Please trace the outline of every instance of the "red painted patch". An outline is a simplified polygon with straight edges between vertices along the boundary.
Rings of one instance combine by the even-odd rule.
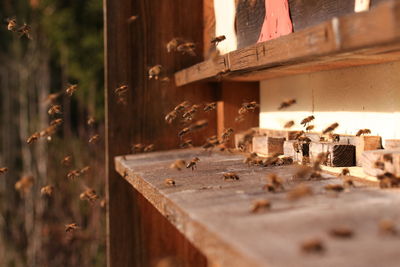
[[[260,36],[258,42],[262,42],[277,38],[281,36],[286,35],[292,32],[293,30],[292,24],[289,13],[288,0],[265,0],[266,15],[264,21]]]

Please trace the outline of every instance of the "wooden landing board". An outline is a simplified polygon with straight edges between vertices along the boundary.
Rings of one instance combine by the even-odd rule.
[[[260,167],[249,167],[242,162],[244,156],[229,154],[205,154],[202,150],[192,149],[116,157],[116,170],[151,203],[191,242],[207,257],[211,264],[219,266],[243,267],[248,266],[311,266],[366,266],[397,266],[400,261],[398,250],[400,243],[400,238],[379,235],[377,224],[383,217],[395,220],[400,227],[400,209],[394,207],[400,206],[400,190],[383,190],[356,182],[357,187],[336,196],[325,192],[324,185],[334,183],[342,183],[340,178],[327,174],[323,180],[305,182],[314,189],[315,195],[295,202],[288,201],[285,193],[266,193],[261,188],[265,183],[265,176],[269,173],[278,173],[285,181],[284,186],[288,191],[300,182],[292,179],[294,166],[264,168]],[[299,250],[299,243],[312,237],[318,237],[322,239],[327,249],[325,253],[320,255],[306,255]],[[327,234],[329,228],[344,224],[355,230],[355,237],[349,240],[334,239]],[[169,169],[169,165],[177,159],[190,159],[197,155],[200,159],[197,170],[193,171],[187,169],[180,172],[175,170]],[[253,200],[268,198],[272,204],[272,210],[263,213],[251,214],[249,210]],[[222,172],[235,172],[241,177],[239,181],[229,182],[222,179]],[[176,182],[176,187],[170,187],[164,184],[164,178],[173,178]]]
[[[225,54],[214,61],[205,61],[175,73],[175,81],[178,87],[196,81],[212,79],[227,79],[249,81],[263,80],[276,77],[356,66],[381,63],[400,60],[400,22],[399,18],[400,12],[400,0],[392,0],[383,3],[366,12],[351,14],[336,18],[285,36],[269,41],[257,44]]]

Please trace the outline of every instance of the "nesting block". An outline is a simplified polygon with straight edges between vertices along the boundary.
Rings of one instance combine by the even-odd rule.
[[[384,173],[385,172],[390,172],[396,175],[400,175],[400,148],[393,150],[382,149],[376,150],[366,151],[362,152],[361,161],[364,173],[371,176],[376,176]],[[376,161],[382,161],[384,164],[384,170],[378,169],[374,167]],[[383,156],[387,154],[391,155],[393,160],[392,162],[384,161]]]
[[[292,157],[294,161],[302,162],[303,158],[303,156],[309,156],[309,144],[306,143],[302,144],[302,150],[298,152],[296,150],[294,146],[294,144],[298,141],[292,140],[288,140],[290,141],[285,141],[283,146],[284,154],[285,156],[289,156]]]
[[[385,142],[385,149],[391,150],[394,149],[400,149],[400,139],[386,139]]]
[[[253,139],[253,144],[252,151],[258,154],[262,155],[266,155],[276,154],[274,153],[282,154],[284,153],[283,149],[283,145],[285,140],[285,138],[280,138],[265,136],[254,136]]]
[[[348,144],[344,144],[328,142],[311,142],[309,146],[310,159],[313,163],[317,159],[318,155],[323,152],[329,152],[329,155],[327,165],[337,167],[348,167],[355,166],[355,158],[356,150],[354,145]]]

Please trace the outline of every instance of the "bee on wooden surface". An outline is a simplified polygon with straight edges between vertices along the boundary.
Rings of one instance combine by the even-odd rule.
[[[338,134],[329,133],[329,137],[332,141],[333,142],[338,142],[336,143],[340,142],[340,135]]]
[[[333,132],[339,125],[338,123],[334,123],[332,124],[325,129],[323,130],[323,134],[325,134]]]
[[[385,163],[379,160],[377,160],[376,162],[375,160],[373,167],[377,169],[384,170],[385,168]]]
[[[164,180],[164,183],[169,186],[175,186],[176,184],[174,180],[170,178],[168,178]]]
[[[325,247],[323,244],[322,240],[321,240],[317,238],[313,238],[302,242],[301,245],[301,250],[306,253],[321,253],[325,251]]]
[[[257,158],[257,154],[255,153],[250,153],[243,161],[243,163],[248,164],[250,166],[252,164],[254,159]]]
[[[49,108],[48,113],[48,114],[52,116],[56,114],[60,114],[62,113],[61,110],[61,106],[59,105],[53,105]]]
[[[390,188],[399,187],[400,185],[400,178],[397,177],[393,174],[389,172],[384,172],[386,173],[377,176],[378,181],[379,179],[379,184],[380,188],[384,189],[385,188]]]
[[[347,168],[343,168],[340,175],[343,176],[350,175],[350,170]]]
[[[78,89],[78,85],[74,84],[75,85],[71,85],[66,88],[66,94],[71,97],[76,91]]]
[[[239,180],[239,176],[235,173],[233,172],[228,172],[223,174],[223,179],[226,180]]]
[[[281,103],[281,104],[278,108],[278,110],[281,110],[289,107],[297,103],[296,99],[288,99],[290,100],[286,100]]]
[[[360,129],[356,134],[356,136],[359,136],[367,134],[371,134],[371,130],[369,129]]]
[[[40,192],[42,196],[46,196],[51,197],[53,194],[54,190],[54,186],[50,185],[48,185],[43,187],[42,187],[40,191]]]
[[[29,137],[28,138],[26,141],[28,144],[31,144],[36,141],[40,138],[40,133],[36,132]]]
[[[292,201],[293,201],[309,196],[313,195],[313,191],[311,187],[307,185],[303,184],[300,184],[287,193],[287,198]]]
[[[337,192],[341,192],[345,189],[344,188],[342,185],[338,184],[327,184],[329,185],[325,185],[324,188],[325,190],[330,191]]]
[[[256,213],[265,210],[269,210],[271,207],[271,202],[269,200],[263,199],[264,200],[259,200],[254,202],[250,210],[252,213]]]
[[[178,112],[182,112],[187,109],[190,105],[191,104],[187,101],[183,101],[183,102],[177,105],[174,109],[174,111]]]
[[[72,156],[66,156],[61,160],[61,164],[67,167],[71,166],[72,160]]]
[[[135,22],[138,18],[138,16],[136,15],[134,15],[132,16],[127,19],[127,23],[129,24]]]
[[[193,147],[193,141],[191,139],[187,139],[183,141],[180,145],[181,148],[188,148]]]
[[[154,151],[155,147],[155,145],[153,144],[149,144],[151,145],[146,146],[143,151],[146,152],[150,152]]]
[[[209,103],[206,103],[204,106],[204,111],[207,112],[215,110],[217,106],[217,102],[213,102]]]
[[[384,154],[383,157],[383,161],[391,163],[393,163],[393,158],[392,154],[387,153],[389,154]]]
[[[267,191],[272,192],[284,191],[283,183],[282,179],[275,174],[269,174],[267,178],[269,182],[267,184],[263,186],[263,189]]]
[[[33,185],[34,181],[34,177],[32,176],[23,176],[21,179],[16,182],[14,186],[17,191],[22,195],[29,193]]]
[[[67,173],[67,178],[71,180],[75,180],[73,179],[80,177],[81,173],[80,170],[72,170]]]
[[[149,80],[153,79],[158,80],[162,70],[162,66],[160,65],[156,65],[152,67],[151,67],[148,72],[149,78]]]
[[[98,200],[96,199],[99,199],[99,196],[97,195],[95,190],[89,188],[80,194],[80,198],[81,200],[85,200],[92,203]]]
[[[183,160],[179,159],[181,160],[176,160],[175,162],[170,165],[171,170],[172,169],[175,169],[179,171],[180,171],[184,168],[186,167],[186,163],[185,160]]]
[[[388,219],[384,219],[380,221],[378,225],[380,233],[382,234],[389,235],[397,235],[398,233],[398,231],[394,222],[394,221]]]
[[[212,39],[211,42],[213,44],[216,46],[221,42],[225,40],[226,40],[226,36],[224,35],[220,35],[222,36],[218,36]]]
[[[310,125],[306,127],[306,131],[308,132],[312,131],[315,127],[314,125]]]
[[[179,44],[176,49],[176,50],[184,55],[187,54],[191,56],[196,56],[195,50],[196,46],[193,42],[184,42],[186,43]]]
[[[17,31],[20,35],[19,36],[20,38],[24,36],[25,36],[29,39],[32,40],[31,33],[31,26],[25,23],[21,26],[21,27],[17,29]]]
[[[165,121],[169,124],[170,124],[176,119],[178,114],[177,113],[174,109],[173,111],[169,112],[165,117]]]
[[[94,118],[92,117],[88,117],[87,121],[87,125],[89,126],[93,126],[96,122]]]
[[[166,48],[168,53],[170,53],[177,50],[177,48],[179,44],[179,40],[178,38],[174,38],[172,39],[167,43]]]
[[[10,32],[11,31],[15,32],[17,27],[17,22],[16,18],[8,18],[7,21],[7,28]]]
[[[77,225],[79,224],[73,223],[69,224],[66,224],[65,227],[65,231],[68,232],[72,232],[81,228]]]
[[[90,144],[96,144],[100,139],[100,135],[98,134],[94,134],[96,135],[91,136],[88,141]]]
[[[334,237],[341,238],[349,238],[353,237],[354,233],[352,229],[348,227],[344,226],[339,226],[341,227],[336,227],[331,229],[329,232],[330,235]]]
[[[285,123],[284,128],[290,128],[294,126],[295,122],[293,120],[291,121],[287,121],[289,122]]]
[[[57,119],[55,119],[50,122],[50,125],[53,126],[58,126],[62,124],[63,123],[63,119],[59,118]]]
[[[222,134],[222,138],[223,142],[227,141],[233,133],[235,131],[231,128],[228,128],[224,130]]]
[[[306,127],[309,123],[315,119],[316,118],[312,115],[310,116],[309,116],[305,118],[301,121],[301,125],[303,125],[303,127]]]
[[[186,168],[191,168],[192,170],[193,171],[196,167],[197,169],[197,162],[201,161],[200,160],[198,157],[194,157],[187,165]]]
[[[7,171],[8,173],[8,168],[6,167],[1,167],[0,170],[0,175],[5,174]]]

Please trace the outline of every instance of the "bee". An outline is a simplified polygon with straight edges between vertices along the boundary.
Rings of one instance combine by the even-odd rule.
[[[231,128],[227,128],[229,129],[225,129],[222,134],[222,139],[224,142],[228,140],[233,133],[235,131]]]
[[[318,154],[316,159],[315,162],[316,164],[314,166],[314,170],[318,170],[320,169],[316,166],[319,165],[326,165],[329,159],[330,153],[331,152],[322,152]]]
[[[174,109],[175,112],[181,112],[188,108],[190,104],[188,101],[183,101],[183,102],[177,105]]]
[[[353,230],[348,227],[344,226],[339,226],[341,227],[332,228],[329,232],[330,235],[334,237],[343,238],[349,238],[353,237],[354,233]]]
[[[185,160],[176,160],[175,162],[170,165],[171,170],[172,169],[175,169],[179,171],[180,171],[184,168],[186,167],[186,163]]]
[[[143,151],[145,152],[149,152],[154,151],[155,145],[153,144],[149,144],[151,145],[146,146]]]
[[[40,137],[47,137],[47,138],[50,142],[51,138],[51,136],[55,134],[57,127],[57,126],[52,125],[54,126],[50,126],[43,130],[39,133]]]
[[[289,122],[285,123],[284,128],[290,128],[294,126],[295,122],[293,120],[291,121],[287,121]]]
[[[200,120],[198,121],[197,121],[190,126],[190,130],[192,131],[199,130],[207,126],[208,124],[208,120]]]
[[[185,112],[182,117],[187,121],[191,121],[193,118],[195,114],[199,108],[200,106],[195,104],[193,105],[192,106],[192,107]]]
[[[92,189],[91,190],[90,188],[86,190],[80,194],[80,198],[81,200],[85,200],[90,202],[92,203],[96,201],[99,197],[96,193],[96,191]]]
[[[20,35],[19,37],[21,38],[21,37],[25,36],[29,39],[32,40],[32,38],[30,34],[31,32],[31,26],[27,25],[29,24],[24,23],[17,31]]]
[[[105,199],[102,199],[99,204],[101,208],[105,209],[103,208],[105,208],[107,203]]]
[[[61,110],[61,106],[59,105],[53,105],[49,108],[48,113],[48,114],[52,116],[56,114],[60,114],[62,113]]]
[[[296,167],[296,170],[293,176],[293,179],[304,179],[308,177],[312,171],[312,168],[308,166],[302,165],[300,165]]]
[[[149,78],[149,80],[153,79],[158,80],[159,76],[160,75],[162,70],[162,66],[160,65],[156,65],[152,67],[151,67],[148,72]]]
[[[305,197],[313,195],[313,191],[312,188],[304,184],[301,184],[297,186],[290,191],[288,192],[287,197],[289,200],[294,201],[299,199]]]
[[[17,27],[17,22],[16,18],[8,18],[7,21],[7,28],[10,32],[11,31],[15,32]]]
[[[71,171],[67,173],[67,178],[71,180],[75,180],[73,179],[80,177],[81,173],[80,170],[71,170]]]
[[[36,132],[29,137],[28,138],[26,141],[28,144],[31,144],[36,141],[40,138],[40,133]]]
[[[218,36],[212,39],[211,42],[213,44],[216,46],[221,42],[225,40],[226,38],[226,36],[224,35],[220,35],[222,36]]]
[[[383,161],[393,163],[393,156],[390,154],[384,154],[383,157]]]
[[[96,135],[91,136],[88,141],[90,144],[96,144],[100,139],[100,135],[98,134],[94,134]]]
[[[179,40],[178,38],[174,38],[172,39],[168,42],[166,46],[168,54],[169,53],[170,53],[177,50],[177,48],[179,44]]]
[[[305,118],[301,121],[301,125],[303,125],[303,127],[306,127],[309,123],[315,119],[316,118],[312,115],[310,116],[309,116]]]
[[[306,131],[309,132],[315,128],[315,126],[314,125],[310,125],[306,127]]]
[[[379,160],[378,160],[374,162],[374,168],[378,169],[383,170],[385,169],[385,165],[384,162],[383,162]]]
[[[359,136],[367,134],[371,134],[371,130],[369,129],[360,129],[356,134],[356,136]]]
[[[206,142],[202,147],[207,150],[207,149],[211,148],[211,149],[220,144],[220,143],[217,137],[216,136],[212,136],[212,137],[207,138]]]
[[[301,243],[301,249],[303,252],[310,253],[321,253],[325,251],[325,247],[320,239],[316,238],[314,238],[305,241]]]
[[[87,125],[89,126],[93,126],[95,123],[96,122],[94,118],[92,117],[88,117],[87,121]]]
[[[253,111],[254,112],[257,107],[258,109],[259,105],[256,101],[250,101],[252,102],[247,102],[243,103],[241,108],[245,110],[246,112],[251,111]],[[241,114],[241,112],[238,113]]]
[[[177,46],[177,51],[182,53],[183,55],[187,54],[191,56],[196,56],[195,50],[196,46],[194,43],[190,42],[186,42]]]
[[[198,157],[194,157],[186,166],[186,168],[191,168],[192,170],[193,171],[196,167],[197,169],[197,162],[201,161],[200,160]]]
[[[70,224],[66,224],[65,227],[65,231],[68,232],[72,232],[79,229],[80,228],[76,223],[72,223]]]
[[[296,99],[288,99],[290,100],[286,100],[281,103],[281,104],[278,108],[278,110],[281,110],[289,107],[297,103]]]
[[[297,132],[293,132],[293,139],[296,140],[300,139],[305,134],[304,131],[295,131]]]
[[[128,91],[128,86],[126,85],[121,85],[121,86],[115,89],[114,91],[117,96],[124,96]]]
[[[0,175],[5,174],[7,171],[8,173],[8,168],[7,167],[4,167],[0,168]]]
[[[178,136],[182,138],[182,137],[191,131],[192,130],[188,127],[187,127],[183,129],[178,133]]]
[[[343,176],[350,175],[350,170],[347,168],[343,168],[340,175]]]
[[[395,223],[391,220],[387,219],[384,219],[380,221],[378,225],[379,227],[379,229],[382,234],[391,235],[397,235],[398,233]]]
[[[54,186],[50,185],[46,185],[48,186],[42,187],[40,191],[42,196],[46,196],[51,197],[53,194],[54,190]]]
[[[29,193],[33,185],[34,181],[34,178],[35,177],[27,175],[29,176],[24,176],[19,180],[16,182],[14,186],[17,191],[22,195]]]
[[[129,24],[132,23],[138,19],[138,16],[136,15],[134,15],[132,16],[127,19],[127,23]]]
[[[399,187],[400,183],[400,179],[398,178],[393,174],[389,172],[385,172],[384,174],[376,176],[380,183],[380,188],[388,188]]]
[[[60,119],[55,119],[50,122],[50,125],[53,126],[58,126],[62,124],[63,123],[63,119],[59,118]]]
[[[193,147],[193,141],[191,139],[187,139],[183,141],[184,142],[180,144],[181,149],[182,148],[186,148]]]
[[[71,166],[72,160],[72,156],[66,156],[61,160],[61,164],[67,167]]]
[[[228,172],[223,174],[223,179],[226,180],[239,180],[239,176],[235,173],[233,172]]]
[[[339,125],[338,123],[334,123],[332,124],[325,129],[323,130],[323,134],[325,134],[333,132]]]
[[[271,202],[269,200],[263,199],[265,200],[259,200],[254,202],[250,210],[252,213],[256,213],[261,211],[264,210],[269,210],[271,207]]]
[[[330,133],[329,136],[330,139],[334,142],[339,142],[340,140],[340,135],[338,134],[334,134]]]
[[[91,166],[87,166],[83,167],[83,168],[79,170],[79,175],[84,175],[89,172],[91,168],[89,167]]]
[[[264,185],[263,189],[268,191],[271,192],[284,191],[284,189],[282,179],[275,174],[269,174],[267,178],[269,182],[268,184]]]
[[[325,185],[324,188],[324,189],[328,191],[341,192],[345,189],[344,188],[342,185],[338,184],[327,184],[329,185]]]
[[[74,84],[75,85],[71,85],[66,88],[66,94],[71,97],[75,92],[78,88],[78,85]]]
[[[52,93],[54,94],[49,94],[45,100],[45,102],[54,103],[61,94],[62,93]]]
[[[175,186],[176,184],[174,180],[170,178],[168,178],[164,180],[164,183],[169,186]]]
[[[207,112],[211,111],[216,109],[217,105],[217,102],[212,102],[210,103],[206,103],[204,107],[204,111]]]
[[[178,114],[177,113],[174,109],[173,111],[169,112],[165,117],[165,121],[169,124],[170,124],[176,119]]]

